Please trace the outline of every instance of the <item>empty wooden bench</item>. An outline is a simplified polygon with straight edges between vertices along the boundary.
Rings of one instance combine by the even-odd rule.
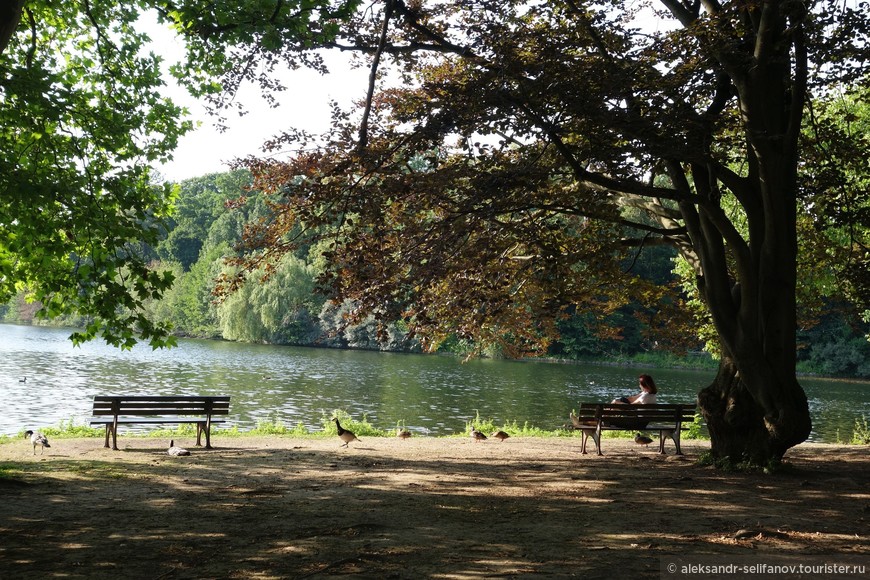
[[[669,438],[674,441],[677,455],[681,455],[680,442],[681,431],[687,430],[694,420],[696,409],[696,404],[629,404],[581,403],[577,414],[571,414],[573,428],[582,430],[581,453],[586,454],[586,444],[589,437],[595,442],[598,455],[602,455],[600,432],[607,430],[642,431],[659,431],[659,452],[665,454],[665,440]]]
[[[213,417],[228,415],[230,396],[130,396],[96,395],[93,400],[93,417],[90,421],[90,425],[105,425],[105,447],[109,447],[109,437],[112,436],[112,449],[117,450],[117,430],[119,425],[140,424],[197,424],[197,446],[201,446],[201,436],[205,434],[206,449],[210,449],[210,431],[212,424],[224,422],[226,420]]]

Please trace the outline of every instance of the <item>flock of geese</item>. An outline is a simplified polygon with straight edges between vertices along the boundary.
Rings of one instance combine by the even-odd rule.
[[[338,418],[333,418],[337,428],[338,437],[343,441],[342,447],[348,447],[351,442],[356,441],[362,442],[353,432],[342,427]],[[471,438],[475,441],[485,441],[488,437],[482,432],[476,429],[472,425],[470,433]],[[405,440],[413,436],[409,430],[401,428],[397,428],[396,436],[401,439]],[[503,441],[510,436],[503,431],[498,431],[492,435],[492,438]]]
[[[341,447],[348,447],[352,441],[362,442],[353,431],[343,428],[338,418],[332,418],[336,425],[338,437],[343,442]],[[37,446],[41,447],[41,455],[45,449],[51,447],[46,436],[28,429],[24,434],[25,438],[29,437],[33,447],[33,455]],[[191,455],[189,450],[176,446],[171,439],[166,453],[170,456],[187,456]],[[486,441],[489,437],[472,426],[470,430],[470,436],[475,442]],[[645,446],[653,442],[651,438],[639,433],[634,438],[635,443]],[[396,436],[404,440],[413,436],[409,430],[398,427]],[[502,442],[510,436],[503,431],[497,431],[490,436]],[[571,416],[572,422],[575,417]]]

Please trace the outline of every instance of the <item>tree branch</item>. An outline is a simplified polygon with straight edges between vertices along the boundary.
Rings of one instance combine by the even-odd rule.
[[[394,0],[387,0],[385,5],[383,21],[378,46],[372,59],[365,105],[359,129],[357,149],[359,153],[366,148],[368,141],[368,125],[376,83],[379,63],[386,43],[390,20],[393,13]]]

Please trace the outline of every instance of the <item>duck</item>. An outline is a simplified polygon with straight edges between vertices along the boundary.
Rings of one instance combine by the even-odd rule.
[[[408,430],[407,429],[397,428],[397,437],[404,440],[411,437],[412,433]]]
[[[475,440],[476,441],[483,441],[487,440],[487,436],[483,433],[477,430],[472,426],[471,429],[471,435],[470,433],[471,438]]]
[[[491,435],[492,438],[497,439],[503,442],[505,439],[509,438],[509,435],[503,431],[497,431]]]
[[[332,420],[336,423],[338,435],[341,440],[345,442],[341,447],[348,447],[350,442],[355,441],[360,441],[353,432],[345,429],[341,426],[337,417]]]
[[[42,447],[41,454],[44,453],[44,449],[51,447],[46,436],[38,432],[35,432],[31,430],[26,430],[23,437],[30,437],[30,440],[33,446],[33,453],[35,456],[35,449],[38,444]]]
[[[179,447],[174,446],[174,440],[171,440],[167,452],[168,455],[173,456],[188,456],[191,454],[189,450]]]
[[[640,433],[637,433],[634,439],[635,443],[646,446],[653,442],[653,439]]]

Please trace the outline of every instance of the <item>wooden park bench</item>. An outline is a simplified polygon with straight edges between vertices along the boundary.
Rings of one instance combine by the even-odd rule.
[[[201,446],[201,435],[205,433],[206,449],[211,449],[210,440],[210,431],[212,423],[222,423],[226,419],[215,419],[214,415],[228,415],[230,396],[130,396],[98,395],[93,398],[93,417],[90,421],[91,425],[105,425],[105,447],[109,448],[109,436],[112,435],[112,449],[117,451],[117,429],[120,424],[197,424],[197,446]]]
[[[643,431],[659,431],[659,452],[665,454],[665,441],[669,438],[674,441],[677,455],[681,455],[680,442],[681,431],[687,430],[694,420],[696,407],[695,403],[687,404],[627,404],[581,403],[577,414],[571,414],[573,428],[582,430],[581,454],[586,454],[587,438],[592,437],[596,445],[598,455],[602,456],[600,434],[606,430]]]

